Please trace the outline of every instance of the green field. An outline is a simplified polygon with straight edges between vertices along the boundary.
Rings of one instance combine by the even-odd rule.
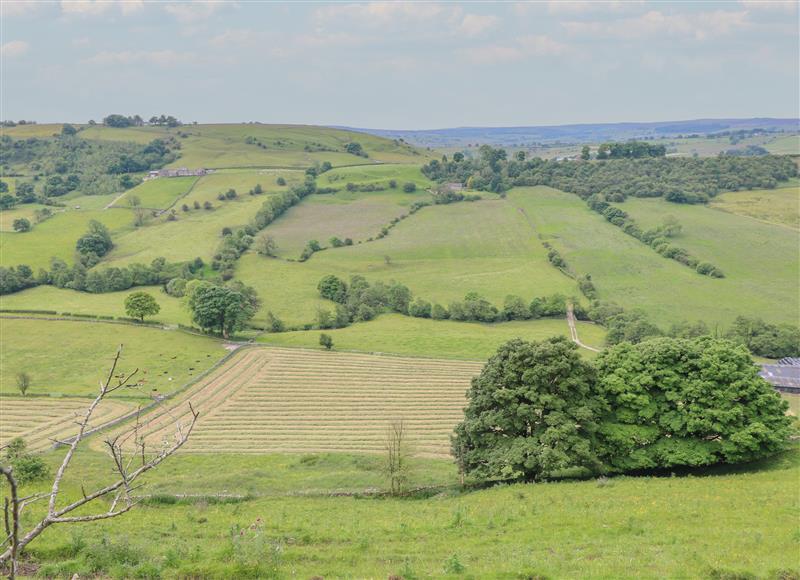
[[[237,268],[237,278],[256,288],[264,303],[262,313],[271,310],[291,324],[312,322],[318,305],[316,284],[326,274],[338,274],[346,279],[353,274],[361,274],[369,280],[398,281],[408,286],[416,296],[445,305],[473,291],[480,293],[496,304],[501,304],[507,294],[517,294],[527,299],[559,292],[569,295],[577,294],[576,284],[549,264],[544,249],[535,237],[523,215],[504,200],[485,200],[479,202],[455,204],[425,208],[398,224],[387,237],[368,243],[318,252],[305,263],[291,263],[249,254],[242,257]]]
[[[18,394],[15,379],[18,372],[28,372],[32,378],[29,395],[92,395],[96,393],[100,379],[105,376],[118,346],[124,344],[124,357],[119,370],[131,371],[138,368],[145,383],[141,388],[118,393],[129,397],[146,398],[154,391],[165,394],[175,390],[222,358],[226,352],[219,341],[178,331],[169,331],[123,324],[77,321],[18,320],[4,317],[0,319],[3,347],[0,353],[0,361],[3,371],[0,381],[0,395]]]
[[[130,200],[134,197],[139,198],[141,207],[152,209],[164,209],[173,205],[178,198],[186,194],[199,178],[193,177],[177,177],[175,178],[165,178],[151,179],[128,191],[114,203],[114,207],[130,207]]]
[[[105,316],[126,317],[124,301],[129,294],[140,291],[147,292],[155,298],[161,309],[157,315],[147,318],[170,324],[190,325],[190,314],[181,299],[169,296],[159,287],[138,287],[123,291],[95,294],[50,286],[40,286],[8,295],[0,296],[0,309],[25,310],[54,310],[60,313],[89,314]]]
[[[366,489],[380,485],[378,458],[312,454],[301,456],[178,455],[149,477],[152,491],[160,493],[253,494],[256,498],[226,505],[201,498],[170,505],[165,501],[147,503],[126,516],[66,531],[54,527],[30,548],[44,575],[88,574],[93,564],[116,576],[227,577],[385,577],[564,578],[792,578],[798,568],[796,523],[799,507],[797,494],[786,495],[800,477],[800,454],[796,450],[749,468],[714,470],[696,477],[621,477],[608,480],[505,486],[467,493],[445,492],[428,499],[365,499],[349,497],[298,497],[284,494]],[[73,478],[64,485],[67,495],[81,494],[79,485],[107,478],[100,453],[79,454]],[[410,484],[453,483],[455,472],[451,462],[415,462]],[[259,530],[238,534],[238,529],[260,524]]]
[[[748,219],[700,206],[683,206],[658,200],[630,199],[621,206],[646,227],[651,222],[659,223],[664,215],[675,215],[684,227],[684,234],[675,243],[719,265],[728,276],[724,279],[713,279],[702,276],[673,260],[663,258],[648,246],[623,232],[589,209],[577,196],[541,187],[516,190],[508,196],[512,203],[526,210],[540,233],[549,238],[578,273],[591,274],[601,299],[613,301],[627,308],[643,308],[655,322],[665,327],[683,320],[704,320],[710,325],[728,325],[737,315],[753,315],[774,322],[785,322],[794,315],[796,321],[796,292],[792,281],[797,279],[797,234],[785,229],[763,225]],[[737,261],[737,251],[747,258]],[[775,267],[769,272],[764,265]]]
[[[795,134],[786,136],[778,137],[766,143],[765,147],[770,153],[775,154],[800,155],[800,135]]]
[[[34,213],[37,209],[41,209],[47,206],[31,203],[33,204],[27,204],[15,206],[14,208],[0,211],[0,231],[5,232],[13,232],[13,224],[14,220],[22,218],[29,220],[34,228],[37,227],[34,217]],[[59,208],[50,208],[58,212]]]
[[[49,268],[51,257],[61,258],[69,263],[73,262],[76,241],[86,233],[90,220],[96,220],[106,225],[115,239],[120,232],[133,230],[133,217],[131,213],[123,211],[70,209],[59,213],[25,233],[0,232],[0,265],[8,267],[27,263],[35,272],[37,268]]]
[[[692,302],[708,304],[709,313],[706,321],[725,324],[740,314],[758,316],[775,323],[784,322],[796,323],[800,318],[800,307],[797,282],[800,278],[800,233],[787,228],[757,222],[731,213],[721,212],[699,205],[673,204],[657,199],[630,199],[619,205],[645,228],[651,228],[660,224],[666,214],[674,216],[683,227],[682,233],[673,240],[675,244],[685,248],[702,261],[709,261],[721,268],[727,277],[720,280],[699,280],[692,283],[689,296],[697,292]],[[714,296],[713,300],[697,300],[704,289]]]
[[[729,192],[721,194],[710,201],[709,207],[749,217],[769,223],[800,229],[800,187],[795,185],[771,190],[756,190]]]
[[[500,345],[511,339],[538,340],[557,335],[569,336],[567,322],[563,319],[546,319],[488,324],[421,319],[394,314],[387,314],[369,322],[355,324],[347,328],[324,331],[333,338],[336,349],[366,352],[381,352],[420,356],[482,360],[492,355]],[[319,348],[319,331],[311,330],[262,335],[258,341],[270,345]],[[581,340],[590,346],[602,347],[605,332],[603,328],[593,324],[578,322],[577,327]],[[591,351],[581,350],[584,355],[591,356]]]

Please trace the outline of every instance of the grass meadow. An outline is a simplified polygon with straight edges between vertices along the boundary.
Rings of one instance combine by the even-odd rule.
[[[96,394],[100,379],[106,377],[112,359],[119,345],[123,345],[123,357],[119,370],[129,372],[138,368],[138,376],[145,381],[141,388],[118,392],[120,396],[146,399],[154,392],[167,394],[182,386],[221,359],[227,352],[219,340],[185,333],[123,324],[80,321],[58,321],[4,318],[0,319],[4,345],[0,353],[0,363],[3,369],[0,379],[0,395],[18,395],[15,378],[18,372],[27,372],[31,377],[31,385],[27,394],[56,396],[69,395],[90,396]]]
[[[507,485],[471,492],[447,491],[415,498],[325,497],[325,493],[382,487],[379,456],[349,456],[322,454],[283,456],[202,455],[178,454],[149,477],[151,493],[202,493],[212,497],[178,500],[160,495],[120,518],[69,529],[51,528],[29,551],[44,575],[90,574],[99,568],[114,577],[149,576],[223,578],[235,577],[384,577],[567,578],[788,578],[796,574],[798,497],[793,491],[800,473],[800,453],[796,450],[756,465],[673,477],[622,477],[589,481]],[[412,466],[410,485],[453,484],[456,470],[450,461],[417,461]],[[86,452],[76,458],[76,477],[65,483],[66,494],[80,494],[79,484],[108,478],[100,453]],[[215,493],[251,494],[251,500],[214,500]],[[46,457],[55,463],[57,452]],[[24,494],[39,489],[29,485]]]
[[[516,189],[509,194],[509,201],[527,211],[539,233],[549,239],[579,274],[591,274],[601,299],[613,301],[627,308],[643,308],[655,322],[665,327],[682,320],[704,320],[710,325],[728,325],[738,315],[758,316],[772,322],[786,322],[796,303],[791,274],[797,270],[796,256],[789,247],[795,234],[783,228],[770,228],[748,219],[698,206],[681,206],[657,200],[652,206],[651,218],[659,223],[664,215],[675,215],[684,226],[685,233],[675,242],[696,253],[700,258],[711,259],[729,275],[724,280],[705,277],[674,261],[662,257],[649,247],[623,232],[592,211],[576,196],[545,187]],[[640,209],[652,200],[629,200],[620,205],[646,227],[648,218]],[[749,257],[736,265],[734,252],[723,245],[728,242]],[[777,271],[769,272],[753,259],[776,265]],[[744,248],[742,240],[748,240],[756,247]],[[706,240],[706,248],[698,245],[701,237]],[[707,234],[712,230],[719,239]]]
[[[630,199],[619,205],[645,228],[651,228],[660,224],[666,215],[674,215],[682,226],[682,233],[673,239],[675,244],[685,248],[702,261],[709,261],[721,268],[727,277],[719,280],[699,280],[691,285],[699,294],[705,286],[715,297],[714,301],[693,299],[694,304],[705,305],[709,311],[708,322],[726,324],[739,314],[749,314],[773,322],[787,322],[796,324],[800,317],[797,282],[800,278],[800,233],[787,228],[753,221],[745,217],[701,206],[674,204],[658,199]]]
[[[132,213],[125,211],[79,210],[72,209],[59,212],[49,219],[34,226],[31,231],[23,233],[0,231],[0,265],[9,267],[27,263],[35,271],[39,268],[49,268],[51,257],[58,257],[71,264],[74,260],[76,241],[87,232],[89,221],[96,220],[107,226],[115,240],[122,232],[134,230]]]
[[[766,190],[754,190],[726,192],[710,200],[709,207],[720,210],[756,219],[767,223],[790,227],[796,230],[800,229],[800,186],[794,185],[793,186]]]
[[[424,357],[428,356],[472,360],[485,360],[495,352],[500,345],[512,339],[539,340],[558,335],[569,336],[569,330],[565,319],[546,319],[488,324],[432,320],[408,317],[397,314],[384,314],[372,321],[355,324],[345,328],[323,331],[333,338],[335,350],[391,353]],[[257,339],[261,343],[280,346],[295,346],[309,348],[319,348],[319,330],[263,334]],[[590,346],[602,347],[605,332],[602,327],[589,323],[577,322],[577,328],[581,340]],[[582,355],[591,356],[592,352],[581,348]]]
[[[569,295],[577,295],[576,284],[549,264],[544,250],[519,211],[503,200],[486,200],[478,202],[426,207],[398,224],[385,238],[348,247],[330,249],[314,254],[307,262],[289,262],[248,254],[240,258],[235,276],[257,289],[263,302],[260,318],[270,310],[291,325],[313,322],[318,306],[325,304],[319,300],[316,288],[319,279],[328,274],[335,274],[347,279],[353,274],[361,274],[369,280],[398,281],[408,286],[416,296],[446,305],[472,291],[478,292],[496,304],[501,304],[507,294],[517,294],[527,299],[559,292]],[[273,226],[281,227],[279,219]],[[285,216],[290,219],[293,209]]]
[[[34,212],[47,206],[40,204],[25,204],[16,206],[14,208],[0,211],[0,232],[14,232],[13,227],[14,220],[22,218],[29,220],[34,228],[37,227],[34,218]]]

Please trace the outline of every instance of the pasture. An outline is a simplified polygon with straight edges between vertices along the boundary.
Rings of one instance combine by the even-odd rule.
[[[493,354],[500,345],[512,339],[539,340],[558,335],[569,336],[566,319],[545,319],[485,324],[467,322],[439,321],[410,317],[397,314],[385,314],[372,321],[354,324],[346,328],[323,331],[332,337],[336,350],[401,354],[415,356],[432,356],[446,358],[474,360],[485,360]],[[257,341],[269,345],[319,348],[319,330],[261,334]],[[577,327],[580,338],[588,346],[602,347],[606,330],[595,324],[578,322]],[[590,357],[595,353],[581,348],[582,355]]]
[[[47,206],[40,204],[26,204],[13,207],[15,208],[0,211],[0,231],[5,232],[13,232],[13,224],[14,220],[22,218],[29,220],[34,228],[37,226],[34,217],[34,212]],[[57,211],[59,208],[51,208]]]
[[[149,416],[140,433],[154,443],[169,435],[175,420],[188,410],[187,400],[203,415],[186,447],[189,452],[223,453],[328,452],[380,452],[384,447],[387,427],[394,421],[403,421],[416,456],[447,456],[450,448],[449,435],[461,417],[471,377],[479,373],[483,363],[276,348],[257,348],[239,353],[213,375],[168,404],[170,410],[160,409]]]
[[[477,202],[426,207],[398,224],[385,238],[352,246],[326,250],[315,254],[306,262],[294,263],[248,254],[239,260],[235,276],[257,290],[263,302],[260,318],[270,310],[290,324],[312,323],[320,302],[315,288],[324,275],[335,274],[347,279],[353,274],[364,275],[368,280],[397,281],[408,286],[416,296],[445,305],[473,291],[478,292],[496,304],[501,304],[507,294],[518,294],[526,299],[560,292],[569,296],[578,294],[576,283],[549,264],[544,249],[531,230],[523,214],[504,200],[485,200]],[[288,218],[299,208],[287,212]]]
[[[772,322],[786,322],[788,302],[790,310],[796,303],[796,290],[792,290],[791,272],[796,271],[796,256],[790,246],[796,234],[784,228],[772,228],[744,218],[698,206],[682,206],[658,200],[631,199],[620,205],[636,219],[646,220],[643,211],[636,211],[652,201],[652,218],[659,221],[668,214],[677,216],[687,233],[674,242],[697,253],[699,257],[713,259],[729,276],[724,279],[713,279],[703,276],[676,262],[662,257],[649,247],[623,232],[592,211],[576,196],[545,187],[515,189],[508,197],[511,203],[525,210],[533,221],[538,232],[547,237],[579,274],[591,274],[601,299],[616,302],[626,308],[641,308],[648,312],[653,321],[665,327],[683,320],[705,320],[712,328],[718,324],[726,327],[738,315],[758,316]],[[734,264],[734,251],[722,247],[727,241],[749,258]],[[752,262],[761,258],[778,269],[766,276],[761,264]],[[774,229],[776,258],[765,255],[772,251],[766,244]],[[698,241],[702,235],[706,247],[695,246],[689,231]],[[737,235],[755,245],[745,249]],[[700,232],[714,230],[720,241]]]
[[[709,207],[752,218],[773,224],[791,227],[796,230],[800,229],[800,186],[794,185],[793,186],[766,190],[754,190],[725,192],[710,200]]]
[[[759,222],[731,213],[717,211],[701,205],[674,204],[658,199],[630,199],[619,205],[645,228],[657,227],[666,215],[673,215],[682,226],[682,233],[674,238],[674,244],[685,248],[699,259],[711,262],[722,269],[726,277],[720,280],[701,280],[692,284],[692,290],[699,291],[705,286],[716,298],[706,301],[709,311],[708,322],[727,323],[738,314],[749,313],[773,322],[797,322],[800,318],[797,282],[800,278],[800,233],[787,228]],[[654,253],[656,258],[664,259]]]
[[[90,220],[96,220],[104,224],[114,236],[129,230],[133,230],[133,214],[124,211],[82,210],[72,209],[56,213],[53,217],[33,227],[31,231],[23,233],[0,231],[0,265],[8,267],[26,263],[35,271],[39,268],[48,268],[52,257],[60,258],[69,263],[73,263],[76,243],[79,238],[86,233]]]
[[[106,377],[112,360],[119,345],[123,345],[123,357],[119,370],[130,372],[138,368],[137,378],[144,381],[140,387],[117,392],[113,397],[147,399],[154,393],[168,394],[209,368],[226,354],[221,342],[211,338],[189,334],[176,330],[170,331],[128,324],[81,321],[61,321],[9,318],[13,315],[1,315],[0,322],[3,346],[0,352],[0,395],[17,395],[16,373],[27,372],[31,377],[30,395],[61,395],[90,396],[97,393],[99,381]],[[38,398],[31,398],[33,409]]]

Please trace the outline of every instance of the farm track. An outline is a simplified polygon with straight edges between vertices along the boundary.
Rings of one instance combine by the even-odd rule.
[[[173,401],[167,402],[145,418],[139,432],[153,446],[172,436],[176,420],[188,421],[188,401],[201,415],[186,450],[194,453],[345,452],[381,452],[387,428],[392,421],[404,420],[414,454],[422,456],[446,456],[449,451],[449,437],[454,427],[461,419],[471,378],[480,372],[482,363],[266,347],[247,349],[206,379]]]

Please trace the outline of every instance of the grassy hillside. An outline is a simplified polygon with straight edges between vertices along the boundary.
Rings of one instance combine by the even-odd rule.
[[[136,187],[129,190],[114,203],[114,207],[129,207],[134,197],[139,199],[141,207],[155,209],[164,209],[173,205],[178,198],[186,194],[197,181],[197,177],[177,177],[148,180]]]
[[[636,219],[659,221],[667,214],[676,215],[684,225],[685,237],[676,239],[677,245],[685,245],[690,251],[703,239],[705,246],[697,246],[696,252],[700,257],[716,261],[729,276],[724,279],[713,279],[702,276],[674,261],[663,258],[650,248],[620,230],[589,209],[578,197],[551,189],[541,187],[517,189],[508,196],[511,202],[528,213],[540,233],[552,242],[577,272],[591,275],[602,299],[614,301],[627,308],[642,308],[662,327],[684,320],[703,320],[710,324],[728,325],[737,315],[743,314],[762,317],[773,322],[784,322],[794,311],[792,280],[796,280],[796,234],[782,228],[773,228],[742,218],[700,206],[682,206],[657,200],[631,199],[621,206]],[[754,261],[762,260],[778,269],[770,272]],[[651,208],[649,219],[645,214],[642,208]],[[737,259],[737,250],[747,259]],[[712,230],[716,237],[707,234]]]
[[[202,499],[173,503],[151,501],[122,518],[91,524],[67,534],[55,528],[30,548],[45,575],[85,574],[96,567],[119,576],[165,575],[216,578],[239,576],[405,577],[548,578],[724,578],[792,578],[798,566],[795,523],[798,507],[795,485],[800,473],[800,454],[795,451],[747,468],[710,471],[695,477],[622,477],[609,480],[504,486],[466,493],[445,492],[428,499],[367,499],[348,497],[302,497],[281,495],[281,491],[363,489],[380,485],[378,458],[310,454],[292,457],[192,456],[187,453],[174,458],[150,478],[152,489],[162,493],[252,493],[264,496],[231,505]],[[454,481],[452,463],[430,461],[413,464],[411,485]],[[105,478],[99,452],[79,455],[77,466],[83,483]],[[78,479],[66,483],[67,494],[80,494]],[[254,530],[237,535],[253,524]]]
[[[170,129],[159,127],[135,127],[123,129],[99,126],[85,128],[78,134],[85,139],[127,141],[146,143],[153,139],[170,135],[178,137],[181,144],[181,157],[170,166],[219,168],[230,167],[293,167],[302,168],[329,160],[334,166],[370,164],[377,162],[402,163],[423,163],[426,159],[424,154],[405,144],[361,133],[311,126],[247,124],[219,124],[215,125],[187,125]],[[354,141],[360,143],[370,157],[362,157],[346,153],[343,146]]]

